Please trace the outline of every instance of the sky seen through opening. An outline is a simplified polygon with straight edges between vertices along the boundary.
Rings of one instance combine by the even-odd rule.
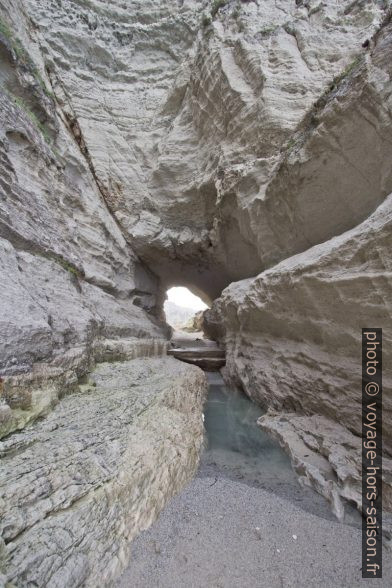
[[[203,310],[207,309],[208,307],[202,300],[191,292],[187,288],[183,287],[173,287],[168,290],[167,295],[169,301],[174,303],[179,306],[192,309],[196,311]]]

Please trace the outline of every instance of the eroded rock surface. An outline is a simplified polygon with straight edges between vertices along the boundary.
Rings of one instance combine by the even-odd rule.
[[[387,52],[374,63],[372,52],[361,45],[375,33],[385,14],[385,2],[358,3],[347,0],[337,3],[303,2],[226,2],[208,18],[213,3],[201,1],[157,1],[63,3],[52,0],[23,0],[22,5],[29,18],[25,35],[40,61],[40,68],[54,94],[58,107],[86,154],[103,197],[127,240],[166,286],[178,280],[201,291],[205,298],[216,297],[230,281],[252,276],[284,258],[351,227],[364,219],[391,189],[390,172],[380,173],[390,163],[388,135],[380,130],[386,115],[382,101],[391,61]],[[315,101],[332,87],[337,98],[321,122],[303,126],[304,115],[313,110]],[[345,76],[356,64],[361,70],[347,103],[347,86],[337,89],[336,78]],[[296,129],[302,128],[306,142],[299,152],[290,149]],[[15,7],[3,0],[16,27]],[[367,163],[361,177],[357,169]],[[333,176],[334,192],[328,189]]]
[[[1,2],[0,7],[0,262],[1,285],[0,306],[0,437],[48,411],[93,365],[100,347],[104,346],[106,340],[140,338],[148,345],[151,339],[162,341],[169,333],[161,318],[161,293],[157,277],[138,259],[108,208],[85,148],[77,136],[74,125],[66,118],[52,92],[41,55],[33,39],[34,33],[23,3]]]
[[[181,338],[181,333],[175,333],[171,346],[166,353],[184,362],[199,366],[206,371],[219,371],[225,364],[225,354],[223,350],[219,348],[215,342],[197,337],[193,339],[190,337]]]
[[[339,479],[333,490],[360,505],[359,479],[361,420],[361,327],[382,324],[384,336],[384,386],[387,391],[391,385],[391,331],[390,298],[392,283],[390,250],[392,245],[392,194],[366,221],[354,229],[282,262],[252,279],[232,284],[205,314],[205,324],[211,323],[211,329],[226,345],[226,376],[242,386],[250,397],[267,408],[290,413],[323,415],[326,419],[319,419],[313,427],[314,435],[323,438],[323,444],[338,446],[342,427],[346,427],[348,438],[357,440],[341,444],[342,455],[348,456],[347,463],[355,468],[356,474],[343,479],[329,453],[325,455],[327,466]],[[302,420],[272,417],[271,422],[268,415],[261,420],[263,428],[274,431],[288,447],[291,432]],[[391,421],[391,396],[386,392],[383,403],[383,417],[385,425]],[[392,442],[390,426],[383,426],[384,450],[392,455]],[[391,489],[391,481],[389,473],[386,481]],[[340,506],[335,508],[336,512],[343,512]]]
[[[131,539],[154,520],[170,496],[179,491],[196,471],[203,437],[202,408],[207,387],[204,372],[193,366],[188,366],[169,357],[100,364],[77,392],[66,397],[45,419],[0,442],[0,452],[2,460],[1,495],[2,566],[5,580],[16,586],[34,585],[51,587],[78,586],[106,586],[128,561]]]
[[[165,355],[168,345],[167,340],[139,338],[119,339],[97,339],[89,349],[84,346],[73,348],[49,362],[40,362],[33,365],[32,370],[24,373],[2,378],[1,385],[0,426],[1,437],[15,431],[38,418],[46,416],[65,395],[76,390],[79,382],[84,380],[97,362],[126,360],[141,357],[153,357]]]
[[[391,387],[391,297],[392,87],[392,48],[391,11],[383,0],[329,2],[284,0],[280,2],[139,1],[0,0],[0,392],[0,427],[8,479],[4,507],[11,507],[5,528],[9,578],[56,586],[94,583],[103,569],[113,577],[128,554],[125,542],[150,520],[194,468],[200,421],[185,432],[184,422],[196,423],[200,409],[201,373],[172,359],[151,359],[144,385],[130,386],[143,371],[136,356],[165,353],[168,331],[162,321],[163,290],[172,284],[188,285],[208,302],[220,295],[204,319],[207,330],[227,347],[226,375],[269,410],[261,424],[284,443],[300,475],[330,499],[338,516],[345,497],[358,503],[358,436],[360,432],[360,332],[365,323],[384,328],[385,389]],[[159,396],[178,408],[180,386],[193,390],[199,409],[184,404],[184,416],[156,423]],[[391,396],[384,394],[385,454],[392,455]],[[97,362],[110,360],[126,362],[97,368],[97,387],[78,388]],[[149,479],[155,492],[143,497],[138,491]],[[155,382],[157,365],[166,392]],[[172,473],[178,450],[181,467]],[[68,551],[69,559],[59,558],[59,550]],[[335,434],[342,442],[337,456]],[[388,470],[384,483],[391,486]]]
[[[361,454],[361,440],[359,436],[352,433],[343,425],[319,415],[306,416],[295,413],[284,413],[276,414],[272,411],[258,419],[258,424],[280,442],[290,457],[294,469],[302,483],[315,489],[327,499],[338,519],[344,519],[345,512],[345,500],[350,501],[360,507],[362,500],[362,475],[361,462],[359,458]],[[383,531],[386,538],[390,540],[392,536],[392,460],[384,455],[383,462]]]

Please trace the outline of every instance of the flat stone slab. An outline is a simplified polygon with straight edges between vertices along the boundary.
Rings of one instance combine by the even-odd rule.
[[[216,342],[209,340],[189,340],[173,339],[177,346],[168,350],[167,353],[175,358],[184,362],[196,365],[207,371],[215,371],[221,369],[225,364],[225,352],[217,346]]]
[[[0,584],[8,582],[16,586],[36,585],[51,588],[63,586],[98,586],[116,576],[129,559],[130,541],[138,532],[151,524],[170,497],[192,478],[197,468],[203,437],[202,408],[207,389],[206,378],[202,371],[168,357],[100,364],[90,376],[88,384],[79,387],[79,391],[64,398],[44,420],[40,420],[0,442],[1,469],[0,498],[2,544],[1,563],[5,562]]]
[[[179,360],[189,364],[195,365],[201,368],[206,371],[217,371],[221,369],[221,368],[225,366],[225,359],[218,358],[198,357],[180,357],[174,356]]]
[[[180,359],[183,359],[191,357],[198,357],[221,358],[225,357],[224,351],[218,348],[200,348],[193,348],[187,349],[179,348],[169,349],[167,353],[176,357]]]

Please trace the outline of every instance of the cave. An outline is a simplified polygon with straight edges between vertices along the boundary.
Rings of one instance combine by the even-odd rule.
[[[387,2],[250,1],[98,0],[64,2],[49,0],[5,0],[0,5],[0,411],[1,506],[0,583],[8,588],[47,587],[243,587],[259,585],[360,586],[363,578],[383,577],[386,586],[392,583],[391,539],[392,535],[391,319],[392,129],[392,11]],[[370,504],[362,485],[367,455],[361,451],[365,426],[373,417],[368,391],[381,390],[375,403],[377,431],[376,505]],[[376,559],[368,566],[361,528],[368,508],[376,508]],[[368,341],[377,342],[375,381],[361,367],[361,353]]]

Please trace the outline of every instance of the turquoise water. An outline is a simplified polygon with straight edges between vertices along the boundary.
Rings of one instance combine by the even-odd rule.
[[[290,466],[289,459],[277,444],[267,434],[263,432],[257,424],[257,419],[264,413],[261,408],[249,400],[247,396],[235,389],[228,388],[219,374],[213,373],[208,375],[210,383],[208,400],[205,410],[205,425],[207,433],[209,450],[218,449],[224,449],[250,457],[255,457],[264,462],[278,461],[283,466]]]
[[[279,444],[257,426],[257,419],[263,414],[263,410],[252,402],[242,393],[234,388],[227,387],[219,373],[207,373],[209,384],[209,393],[204,412],[204,421],[206,432],[206,448],[202,456],[199,476],[206,476],[215,478],[224,477],[271,492],[295,503],[301,508],[324,518],[335,519],[325,499],[307,486],[301,486],[291,466],[290,460]],[[356,521],[359,515],[355,510],[349,507],[348,514],[354,510],[353,516]]]
[[[216,464],[224,469],[233,468],[233,473],[239,477],[250,478],[258,482],[261,476],[264,483],[269,480],[279,481],[290,479],[297,487],[298,483],[291,466],[289,458],[275,441],[258,427],[257,420],[263,413],[262,409],[250,401],[248,397],[234,388],[227,387],[219,373],[211,373],[207,375],[209,382],[209,393],[204,413],[204,422],[206,430],[207,447],[202,461],[210,463],[215,460]]]

